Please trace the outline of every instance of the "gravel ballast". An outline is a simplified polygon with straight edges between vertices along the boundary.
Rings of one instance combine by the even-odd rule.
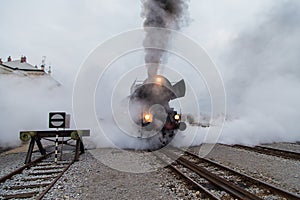
[[[258,153],[237,148],[216,144],[212,151],[208,154],[207,158],[211,159],[225,165],[238,170],[248,175],[270,183],[275,185],[279,187],[294,193],[300,194],[300,161],[289,159],[282,158]],[[198,152],[200,148],[193,148],[194,152]]]
[[[58,181],[54,186],[46,195],[43,199],[199,199],[201,196],[200,191],[190,190],[186,183],[170,170],[161,166],[156,158],[148,152],[138,151],[124,151],[117,149],[96,149],[89,150],[84,154],[80,155],[80,160],[74,163],[70,168]],[[208,158],[259,179],[268,182],[291,192],[300,194],[300,161],[292,160],[261,154],[227,146],[219,145],[215,145],[214,149],[208,154]],[[16,153],[10,154],[0,155],[1,160],[0,164],[2,176],[20,166],[24,161],[26,153]],[[193,150],[198,153],[198,148],[194,147]],[[146,170],[148,173],[141,173]]]
[[[124,199],[176,199],[175,193],[172,193],[166,186],[170,185],[170,181],[174,182],[174,177],[170,174],[166,174],[164,169],[145,173],[133,173],[125,172],[113,169],[105,165],[98,160],[94,158],[90,152],[88,152],[80,156],[80,161],[73,164],[70,168],[50,191],[45,197],[45,199]],[[107,156],[108,149],[102,149],[103,154]]]

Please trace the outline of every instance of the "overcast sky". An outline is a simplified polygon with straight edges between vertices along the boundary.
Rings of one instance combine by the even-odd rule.
[[[0,0],[1,4],[0,11],[0,24],[1,28],[0,37],[0,56],[4,61],[9,55],[16,59],[25,54],[31,64],[40,64],[42,56],[46,56],[46,63],[52,65],[53,71],[53,76],[57,78],[60,82],[65,82],[66,77],[71,81],[74,77],[78,68],[91,51],[102,42],[111,37],[122,32],[135,28],[141,27],[143,20],[140,16],[142,6],[140,1],[136,0],[46,0],[42,1],[32,0],[21,1],[15,0]],[[269,0],[228,0],[224,1],[216,0],[191,0],[189,9],[191,21],[190,25],[181,31],[187,34],[201,44],[213,58],[217,56],[217,52],[222,51],[227,48],[228,41],[234,38],[241,30],[254,25],[258,22],[262,20],[272,7],[275,1]]]
[[[295,141],[300,140],[299,130],[300,106],[300,63],[299,59],[300,45],[300,0],[191,0],[189,4],[189,10],[191,21],[189,26],[179,30],[193,39],[206,49],[209,55],[219,68],[224,81],[227,95],[228,117],[220,141],[227,143],[237,143],[256,144],[260,142],[285,141]],[[65,85],[71,86],[81,65],[89,55],[98,45],[117,34],[133,29],[142,27],[143,20],[141,16],[142,6],[140,0],[28,0],[24,1],[16,0],[0,0],[0,57],[5,61],[9,55],[14,59],[18,59],[23,55],[27,56],[28,62],[34,65],[41,63],[42,56],[46,56],[46,65],[51,64],[54,78]],[[15,94],[11,93],[8,98],[3,100],[2,106],[10,113],[15,105],[10,103],[11,99],[18,100],[24,97],[15,98]],[[17,110],[11,118],[16,118],[21,111]],[[32,110],[30,106],[19,106],[23,109],[26,108]],[[0,119],[7,120],[5,115],[0,115]]]

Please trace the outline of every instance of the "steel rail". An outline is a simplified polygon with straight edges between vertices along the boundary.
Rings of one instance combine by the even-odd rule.
[[[285,190],[277,187],[273,185],[268,183],[252,177],[245,174],[243,174],[232,169],[228,167],[214,161],[204,158],[202,158],[195,154],[189,151],[185,151],[185,153],[199,159],[199,160],[210,164],[214,166],[228,171],[234,174],[243,178],[244,179],[261,186],[272,191],[276,194],[280,195],[288,199],[300,199],[300,196]],[[179,149],[177,149],[181,151],[183,150]]]
[[[180,170],[174,166],[174,164],[168,162],[162,158],[159,154],[152,152],[157,158],[165,164],[166,164],[166,168],[167,167],[174,171],[182,177],[186,179],[190,184],[197,188],[204,193],[204,195],[211,199],[218,200],[220,200],[220,198],[216,196],[204,187],[198,183],[188,176],[186,175]]]
[[[281,157],[288,159],[300,160],[300,153],[287,150],[274,148],[270,147],[262,146],[260,145],[252,147],[243,145],[234,145],[230,147],[236,147],[238,148],[256,152],[269,155]]]
[[[0,183],[2,183],[9,179],[11,179],[14,175],[19,174],[20,174],[26,169],[33,167],[33,170],[42,170],[46,169],[51,170],[56,167],[61,170],[56,172],[54,171],[48,171],[32,173],[28,173],[29,177],[31,175],[40,175],[57,174],[56,176],[52,177],[35,177],[23,178],[24,182],[32,180],[36,180],[53,179],[53,180],[48,183],[39,183],[35,184],[10,186],[9,189],[11,189],[15,190],[32,188],[47,187],[41,191],[25,192],[20,191],[19,193],[2,195],[2,198],[6,199],[23,198],[31,198],[42,199],[45,195],[54,185],[59,179],[69,168],[74,162],[74,160],[67,163],[65,162],[63,163],[68,165],[63,167],[60,165],[52,166],[48,166],[46,165],[50,165],[52,163],[50,163],[39,165],[43,160],[47,158],[52,154],[55,152],[51,152],[21,167],[0,179]],[[41,168],[35,168],[35,166],[46,166]]]
[[[260,200],[262,199],[249,192],[220,177],[199,166],[198,166],[184,158],[176,156],[176,154],[170,152],[170,151],[165,150],[161,151],[161,152],[172,159],[173,159],[180,164],[196,173],[210,182],[214,185],[223,190],[227,192],[233,196],[239,199],[248,200]]]
[[[40,200],[45,196],[45,195],[54,185],[59,179],[69,168],[74,162],[73,160],[71,163],[67,165],[65,169],[61,172],[60,173],[47,187],[40,195],[37,195],[39,196],[35,199]]]
[[[15,170],[7,175],[3,176],[0,180],[0,183],[2,183],[14,176],[14,175],[22,173],[24,169],[29,168],[35,165],[43,160],[47,158],[53,153],[55,152],[51,152],[47,154],[42,156],[39,158]]]

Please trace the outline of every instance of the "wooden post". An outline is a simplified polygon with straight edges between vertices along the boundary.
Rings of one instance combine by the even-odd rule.
[[[46,155],[46,151],[43,147],[41,142],[41,138],[40,137],[36,137],[35,140],[39,149],[39,150],[42,155]]]
[[[80,140],[80,152],[82,155],[85,151],[84,149],[84,145],[81,138]]]
[[[79,155],[80,143],[80,139],[77,139],[76,142],[76,147],[74,161],[78,161],[79,159]]]
[[[27,163],[31,162],[31,158],[35,142],[35,137],[32,137],[30,142],[28,150],[25,161],[25,164],[29,164]]]

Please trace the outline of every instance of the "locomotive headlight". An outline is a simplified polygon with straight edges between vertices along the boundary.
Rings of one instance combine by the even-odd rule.
[[[152,122],[152,115],[150,113],[146,113],[145,112],[144,117],[145,122]]]
[[[156,83],[158,84],[162,84],[162,78],[160,77],[156,77],[155,80]]]
[[[180,118],[180,116],[181,115],[178,114],[174,115],[174,119],[177,120],[181,119]]]

